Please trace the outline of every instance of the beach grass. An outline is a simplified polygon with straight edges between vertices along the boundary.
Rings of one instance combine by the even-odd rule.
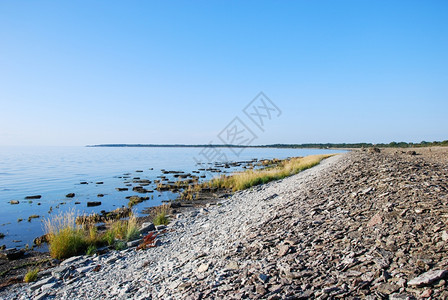
[[[24,282],[28,283],[36,281],[38,277],[39,268],[35,268],[35,269],[30,270],[25,274],[24,278]]]
[[[132,213],[127,220],[112,220],[106,223],[108,229],[104,232],[98,232],[97,227],[93,224],[76,225],[75,220],[75,211],[68,211],[54,216],[50,219],[44,220],[44,226],[48,239],[50,255],[54,258],[62,259],[77,255],[88,253],[93,253],[97,247],[107,244],[112,246],[119,240],[129,241],[138,237],[140,233],[138,229],[137,220],[136,216]]]
[[[304,157],[297,157],[280,161],[278,160],[272,160],[263,164],[269,166],[265,168],[257,170],[249,170],[233,174],[228,176],[224,175],[213,179],[210,182],[206,183],[209,187],[215,188],[228,189],[235,191],[243,190],[260,184],[264,184],[271,181],[283,179],[284,178],[298,173],[319,164],[323,160],[333,155],[331,154],[327,155],[312,155]]]
[[[164,204],[162,205],[154,208],[154,209],[152,213],[153,217],[153,224],[157,226],[158,225],[166,225],[169,223],[169,219],[167,215],[169,214],[171,210],[171,206],[168,204]]]

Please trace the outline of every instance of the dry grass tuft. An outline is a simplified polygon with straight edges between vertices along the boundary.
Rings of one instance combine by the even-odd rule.
[[[263,184],[274,180],[278,180],[298,173],[304,170],[312,167],[320,163],[324,159],[333,155],[309,155],[311,156],[293,158],[281,161],[280,162],[276,161],[276,166],[269,168],[258,170],[250,170],[238,173],[228,176],[223,176],[213,179],[209,182],[209,186],[218,188],[231,189],[234,191],[246,189],[256,185]]]

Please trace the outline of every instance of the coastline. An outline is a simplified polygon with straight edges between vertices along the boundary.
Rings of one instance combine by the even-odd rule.
[[[29,297],[122,298],[147,299],[229,297],[269,298],[295,296],[300,298],[388,296],[403,299],[428,295],[437,298],[447,297],[445,278],[448,274],[446,209],[443,200],[448,200],[447,177],[448,148],[433,149],[416,149],[416,156],[407,149],[382,149],[379,153],[367,151],[354,151],[326,159],[316,166],[293,176],[236,193],[229,199],[222,200],[216,205],[180,214],[167,228],[167,232],[160,237],[160,246],[143,251],[128,250],[91,257],[72,259],[63,265],[82,272],[71,281],[51,280],[50,270],[39,279],[49,281],[32,290],[25,284],[10,286],[0,293],[0,297],[11,299],[23,294]],[[101,266],[100,270],[92,271],[97,264]]]

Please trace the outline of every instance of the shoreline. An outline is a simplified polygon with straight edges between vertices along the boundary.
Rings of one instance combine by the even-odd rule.
[[[85,298],[128,298],[143,299],[228,297],[232,295],[239,297],[264,298],[293,295],[300,298],[390,296],[395,299],[430,296],[440,298],[448,296],[444,277],[448,276],[446,208],[441,200],[448,200],[447,172],[448,148],[428,150],[417,149],[415,155],[405,150],[355,151],[328,158],[316,166],[293,176],[236,193],[229,199],[221,200],[218,205],[181,214],[166,228],[167,232],[160,236],[160,246],[143,251],[128,250],[93,257],[80,257],[64,265],[78,271],[73,281],[59,281],[45,275],[39,279],[50,281],[32,290],[25,284],[12,286],[0,292],[0,296],[10,300],[23,293],[31,297],[47,296]],[[92,271],[96,265],[102,265],[100,270]]]

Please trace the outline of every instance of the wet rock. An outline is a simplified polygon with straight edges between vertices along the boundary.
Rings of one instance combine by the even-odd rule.
[[[9,260],[15,260],[19,259],[23,257],[25,253],[25,251],[21,249],[19,250],[15,248],[10,248],[0,252],[0,258],[3,258]]]
[[[25,199],[41,199],[42,196],[40,195],[34,195],[30,196],[26,196]]]
[[[68,193],[66,196],[67,198],[71,198],[75,197],[75,193]]]
[[[100,201],[88,201],[87,203],[87,207],[92,207],[99,206],[103,203]]]
[[[13,205],[21,203],[17,200],[12,200],[8,202]]]

